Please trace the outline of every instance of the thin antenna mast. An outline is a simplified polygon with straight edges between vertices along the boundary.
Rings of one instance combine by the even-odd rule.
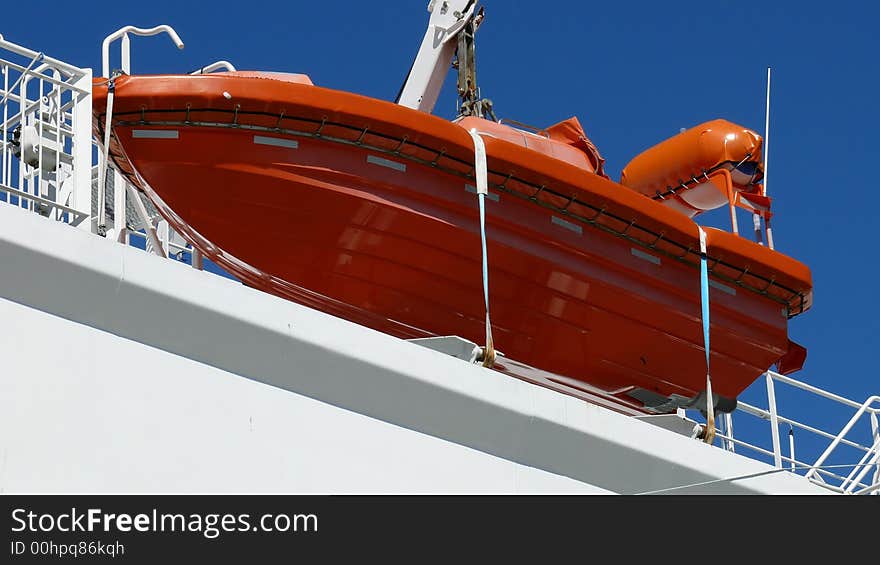
[[[767,69],[766,96],[765,126],[764,145],[764,173],[763,182],[765,197],[767,194],[769,163],[770,116],[770,100],[771,78],[771,69],[769,66]]]
[[[770,129],[770,105],[771,83],[771,67],[767,67],[766,98],[765,127],[764,144],[764,168],[763,185],[764,195],[767,196],[767,191],[769,171],[769,151]],[[769,217],[765,221],[765,227],[767,244],[770,249],[774,249],[772,233]],[[759,221],[756,215],[756,222]]]

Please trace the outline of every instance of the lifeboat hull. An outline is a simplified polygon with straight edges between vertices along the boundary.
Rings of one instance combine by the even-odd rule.
[[[244,86],[231,77],[206,87],[207,81],[149,81],[149,77],[133,77],[131,88],[118,84],[112,156],[124,173],[144,190],[169,222],[207,256],[251,286],[402,338],[457,335],[481,344],[485,333],[477,206],[468,163],[467,132],[453,124],[390,104],[307,85],[267,93],[264,87],[231,111],[216,94]],[[584,222],[590,186],[574,186],[584,180],[572,166],[530,155],[528,151],[500,139],[486,138],[492,187],[487,202],[489,273],[493,331],[503,371],[505,356],[631,403],[645,394],[694,398],[706,387],[701,325],[699,273],[687,251],[679,261],[662,244],[653,249],[636,239]],[[792,307],[809,307],[809,271],[787,257],[775,266],[800,296],[786,307],[771,295],[752,292],[727,281],[713,280],[711,291],[711,369],[715,393],[732,400],[790,349],[786,325]],[[665,230],[696,242],[695,224],[634,192],[624,204],[640,211],[640,225],[665,225]],[[710,239],[727,261],[715,262],[720,275],[733,257],[757,257],[770,266],[769,249],[740,249],[722,232],[711,230]],[[541,179],[585,193],[567,204],[559,196],[525,195]],[[589,175],[593,197],[625,189],[596,175]],[[100,130],[106,93],[96,93],[96,128]],[[371,127],[383,122],[397,125],[370,142]],[[361,115],[341,117],[337,100],[347,100],[346,109],[361,107]],[[515,167],[536,182],[509,183]],[[346,120],[353,122],[344,140],[335,125]],[[320,100],[338,109],[318,108],[313,116],[304,117]],[[299,123],[286,122],[299,105]],[[320,90],[309,103],[304,89]]]

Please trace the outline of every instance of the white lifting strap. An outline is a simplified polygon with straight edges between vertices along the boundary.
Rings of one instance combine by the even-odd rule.
[[[486,335],[486,342],[483,354],[483,367],[493,367],[496,355],[492,335],[489,304],[487,247],[485,215],[485,198],[488,192],[487,157],[484,143],[476,128],[469,131],[474,143],[475,153],[475,175],[476,189],[479,205],[481,242],[482,252],[482,278],[486,317],[485,321]]]
[[[714,440],[715,434],[715,424],[714,403],[710,372],[710,330],[709,307],[709,284],[707,262],[707,251],[706,234],[702,227],[698,227],[699,231],[700,253],[701,311],[706,367],[706,413],[707,423],[704,441],[710,445]]]

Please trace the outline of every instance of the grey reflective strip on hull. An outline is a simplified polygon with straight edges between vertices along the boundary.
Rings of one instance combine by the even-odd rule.
[[[712,280],[709,281],[709,286],[717,289],[730,295],[735,296],[736,294],[736,289]]]
[[[298,142],[295,140],[255,135],[253,141],[256,144],[274,146],[294,149],[298,148]]]
[[[132,132],[132,138],[149,139],[179,139],[179,130],[139,130],[135,129]]]
[[[393,161],[376,156],[372,155],[367,155],[367,162],[373,164],[389,168],[403,172],[407,171],[406,170],[406,164]]]
[[[582,234],[582,226],[578,225],[563,219],[556,216],[551,216],[551,222],[559,226],[580,234]]]
[[[632,255],[636,257],[650,262],[656,265],[661,265],[661,259],[655,256],[644,252],[640,250],[635,248],[631,248]]]

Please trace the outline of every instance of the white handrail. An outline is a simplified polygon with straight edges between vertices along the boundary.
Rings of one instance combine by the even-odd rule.
[[[774,457],[774,463],[777,468],[782,468],[782,459],[779,432],[779,421],[776,403],[774,383],[772,375],[769,372],[766,376],[766,383],[771,426],[771,435]]]
[[[34,64],[38,61],[42,61],[45,57],[42,52],[36,54],[22,73],[11,87],[7,89],[2,99],[0,99],[0,105],[4,104],[12,91],[16,89],[21,81],[25,79],[31,71]]]
[[[54,58],[45,55],[41,53],[4,40],[2,35],[0,35],[0,48],[4,49],[22,56],[32,58],[42,55],[41,61],[49,64],[69,74],[77,76],[82,76],[83,70],[79,68]]]
[[[237,69],[229,62],[225,60],[220,60],[206,66],[196,70],[189,74],[192,75],[206,74],[222,68],[224,68],[228,71],[235,72]]]
[[[772,371],[767,372],[776,380],[800,389],[851,407],[858,409],[864,405],[857,402],[835,394],[826,391],[813,386]],[[874,411],[880,411],[880,409],[874,409]]]
[[[159,34],[164,32],[168,34],[179,49],[184,49],[184,44],[177,33],[171,26],[163,24],[152,28],[139,28],[131,25],[123,27],[107,36],[103,41],[102,46],[102,76],[108,79],[110,75],[109,64],[109,47],[112,42],[119,38],[123,38],[123,54],[122,67],[126,72],[130,72],[130,55],[127,43],[129,33],[140,36],[150,36]]]

